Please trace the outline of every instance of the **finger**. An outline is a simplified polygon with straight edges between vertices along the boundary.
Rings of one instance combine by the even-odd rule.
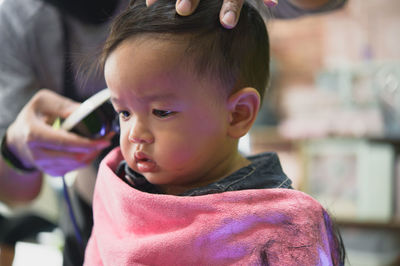
[[[100,154],[100,152],[91,152],[93,153],[78,154],[76,157],[77,160],[87,165],[94,161]]]
[[[60,176],[64,175],[69,172],[73,171],[79,168],[81,168],[85,166],[82,162],[78,162],[73,160],[62,159],[64,160],[54,161],[39,161],[37,164],[37,168],[41,170],[40,171],[50,175],[53,176]]]
[[[62,164],[58,164],[44,165],[40,168],[38,168],[43,172],[53,177],[62,176],[68,173],[87,166],[87,164],[79,163],[72,161],[71,162],[67,161],[63,161],[63,163]],[[68,167],[65,166],[68,165]]]
[[[73,112],[77,108],[78,108],[80,103],[73,101],[70,99],[60,95],[54,92],[49,90],[43,89],[36,94],[31,100],[33,108],[36,112],[45,115],[47,115],[54,118],[59,117],[65,118]]]
[[[86,163],[91,161],[97,157],[100,153],[100,151],[87,152],[79,153],[67,153],[60,151],[46,149],[42,149],[34,152],[33,155],[38,165],[46,165],[49,163],[54,164],[58,164],[66,162],[64,161],[73,162],[71,161],[82,163],[82,162]]]
[[[278,4],[278,0],[263,0],[264,4],[269,7],[273,7],[277,5]]]
[[[113,138],[117,133],[114,131],[112,131],[108,133],[103,137],[102,136],[101,140],[107,140],[111,141]]]
[[[27,141],[28,145],[31,150],[41,149],[45,149],[56,150],[64,152],[89,152],[97,150],[101,150],[107,147],[111,144],[109,139],[92,140],[67,131],[61,130],[57,130],[47,125],[39,125],[34,128],[29,136]]]
[[[36,167],[42,171],[50,175],[54,176],[58,176],[63,175],[66,173],[88,165],[98,156],[99,152],[87,153],[79,153],[69,154],[47,150],[43,150],[35,152],[35,159]]]
[[[65,158],[60,159],[48,161],[46,160],[42,160],[37,162],[37,166],[41,171],[52,175],[56,174],[58,175],[73,171],[79,168],[83,167],[87,165],[87,163]]]
[[[200,0],[177,0],[176,3],[176,11],[179,15],[183,16],[187,16],[193,13],[195,9],[196,9],[198,5]]]
[[[223,27],[228,28],[226,29],[231,29],[235,27],[239,18],[240,13],[244,0],[224,0],[221,8],[220,15],[220,21]]]
[[[147,7],[155,3],[157,1],[155,0],[146,0],[146,5]]]

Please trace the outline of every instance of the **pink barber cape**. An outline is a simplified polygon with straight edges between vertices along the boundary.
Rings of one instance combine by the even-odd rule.
[[[84,266],[114,265],[118,266],[129,265],[285,265],[335,265],[331,262],[337,259],[330,228],[330,220],[320,204],[309,196],[299,191],[286,189],[260,189],[236,191],[192,197],[152,194],[139,191],[131,187],[113,173],[122,158],[119,147],[110,153],[101,163],[96,185],[93,204],[94,226],[86,251]]]

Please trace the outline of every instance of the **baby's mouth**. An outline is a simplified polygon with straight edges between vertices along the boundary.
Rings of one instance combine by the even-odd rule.
[[[149,156],[142,152],[135,152],[135,163],[137,168],[139,172],[143,173],[147,172],[151,172],[155,171],[156,167],[156,163],[152,160],[151,160]]]
[[[148,159],[151,157],[149,156],[145,153],[141,151],[135,151],[134,154],[134,156],[136,160]]]

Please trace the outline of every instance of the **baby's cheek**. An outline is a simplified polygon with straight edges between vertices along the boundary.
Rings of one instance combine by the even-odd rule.
[[[160,161],[164,167],[171,168],[180,168],[193,158],[194,154],[197,149],[191,144],[186,142],[182,142],[182,138],[181,140],[174,139],[170,139],[170,141],[166,143],[159,150],[158,156]]]
[[[128,140],[127,141],[127,137],[124,136],[126,135],[121,134],[120,137],[120,144],[121,152],[124,158],[127,162],[131,168],[134,163],[134,154],[132,154],[131,147]]]

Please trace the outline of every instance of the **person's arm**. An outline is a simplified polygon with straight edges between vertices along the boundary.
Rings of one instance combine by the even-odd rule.
[[[29,57],[25,39],[20,27],[25,22],[18,23],[17,17],[14,12],[16,9],[11,1],[3,2],[0,6],[0,47],[1,51],[0,70],[0,139],[4,136],[7,128],[16,116],[18,112],[35,91],[35,86],[38,84],[34,78],[33,71],[28,64]],[[7,203],[28,201],[34,198],[40,190],[42,179],[42,175],[39,171],[28,174],[26,173],[18,173],[5,162],[0,155],[0,201]]]
[[[3,156],[0,160],[0,200],[10,204],[20,202],[28,201],[36,197],[39,192],[42,181],[42,176],[41,171],[53,176],[60,176],[70,171],[84,166],[90,163],[93,159],[97,157],[101,150],[110,145],[110,141],[105,139],[99,140],[92,140],[61,130],[53,129],[52,124],[57,117],[66,118],[79,104],[48,90],[40,90],[25,106],[14,121],[7,130],[6,135],[6,142],[7,148],[25,168],[33,168],[38,170],[31,172],[22,172],[15,169],[5,162]]]
[[[42,182],[42,174],[38,171],[31,173],[19,173],[14,169],[9,166],[1,157],[0,159],[0,201],[9,205],[20,203],[28,202],[34,199],[39,193],[41,188]]]
[[[43,91],[32,97],[44,84],[43,78],[38,75],[42,62],[34,58],[33,50],[40,54],[41,50],[34,50],[35,41],[32,23],[32,10],[41,6],[29,5],[21,7],[22,1],[5,0],[0,6],[0,49],[1,53],[0,68],[0,139],[7,134],[7,138],[4,144],[8,150],[12,152],[25,167],[35,167],[38,171],[28,172],[18,171],[7,163],[0,155],[0,201],[10,204],[29,201],[35,198],[40,191],[42,182],[42,172],[59,175],[81,166],[98,153],[99,143],[88,140],[69,133],[53,129],[50,124],[56,116],[64,117],[78,104],[48,91]],[[106,146],[107,141],[100,145]]]

